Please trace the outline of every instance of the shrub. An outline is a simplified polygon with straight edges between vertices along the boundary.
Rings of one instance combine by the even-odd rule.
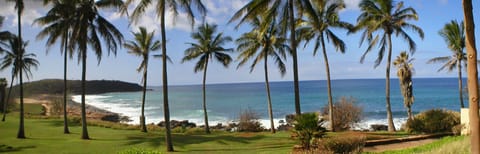
[[[453,128],[458,125],[460,124],[460,114],[457,112],[438,109],[432,109],[420,113],[415,116],[413,120],[408,120],[406,124],[405,125],[405,129],[407,132],[424,133],[433,133],[448,132],[452,132]]]
[[[328,138],[323,138],[325,139],[320,140],[319,149],[319,153],[323,153],[327,154],[328,153],[335,154],[339,154],[362,153],[363,149],[364,145],[365,147],[366,138],[365,136],[361,136],[355,135],[351,134],[353,135],[346,135],[336,136]]]
[[[452,129],[452,133],[455,135],[460,135],[462,131],[465,127],[464,124],[457,124],[459,125],[455,125]]]
[[[348,130],[354,126],[354,124],[355,124],[361,121],[363,109],[359,106],[355,104],[356,100],[352,97],[348,98],[346,97],[342,97],[334,103],[334,109],[333,107],[334,112],[333,116],[335,121],[334,126],[333,126],[336,131],[343,131]],[[323,109],[322,115],[325,119],[329,121],[329,110],[328,103]]]
[[[295,138],[299,140],[303,148],[307,150],[309,150],[313,147],[311,145],[315,138],[320,138],[324,136],[326,130],[322,125],[324,121],[323,120],[319,120],[318,115],[317,113],[305,113],[295,117],[294,128]]]
[[[259,115],[254,111],[250,109],[249,109],[242,111],[240,114],[240,118],[238,126],[238,131],[243,132],[259,132],[264,130],[264,129],[261,125],[261,123],[257,120],[259,119]]]

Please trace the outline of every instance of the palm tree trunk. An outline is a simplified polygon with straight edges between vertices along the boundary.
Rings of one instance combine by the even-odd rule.
[[[87,51],[88,50],[83,50],[82,55],[82,78],[81,87],[82,91],[81,100],[81,109],[82,127],[82,139],[89,139],[89,137],[87,127],[86,114],[85,103],[86,85],[85,86],[86,78],[86,69],[87,55]],[[84,37],[85,39],[88,37]],[[84,47],[84,49],[86,49],[86,47]],[[86,44],[84,45],[86,46]]]
[[[17,136],[17,138],[22,139],[27,138],[25,137],[24,126],[24,109],[23,92],[23,81],[22,68],[20,68],[19,71],[20,89],[20,121],[19,130]]]
[[[165,139],[166,141],[167,151],[169,152],[173,152],[174,150],[172,141],[171,136],[170,120],[170,116],[168,99],[168,95],[167,64],[166,41],[165,22],[165,4],[161,6],[161,16],[160,14],[161,22],[161,26],[162,46],[162,73],[163,81],[162,79],[163,87],[163,94],[164,116],[166,131]]]
[[[67,62],[68,52],[67,54],[68,49],[67,44],[68,46],[68,31],[65,32],[64,49],[64,94],[63,106],[64,120],[64,134],[69,134],[68,121],[67,114],[67,90],[68,92],[67,85]]]
[[[470,108],[469,117],[469,121],[471,132],[470,136],[471,142],[471,154],[480,154],[480,131],[479,124],[480,126],[479,115],[479,107],[478,101],[479,97],[478,84],[477,59],[477,53],[475,44],[474,21],[472,10],[473,10],[472,5],[472,0],[463,0],[463,6],[466,35],[466,46],[468,59],[467,57],[467,73],[468,81],[469,103]]]
[[[411,120],[413,120],[413,116],[410,104],[407,108],[408,119]]]
[[[298,69],[297,54],[297,50],[295,32],[295,22],[293,0],[289,0],[288,2],[289,8],[288,7],[290,14],[289,18],[290,26],[290,42],[292,50],[293,65],[294,83],[295,104],[295,109],[296,115],[300,115],[301,113],[300,99],[299,88]]]
[[[458,76],[458,80],[459,96],[461,108],[464,108],[463,96],[463,92],[462,88],[463,90],[462,76],[462,72],[461,59],[459,59],[457,60]]]
[[[391,61],[392,49],[391,34],[388,34],[388,40],[389,46],[387,63],[386,70],[386,108],[387,112],[388,130],[389,132],[393,132],[395,131],[395,127],[393,121],[393,117],[391,109],[390,100],[390,71]]]
[[[8,107],[7,105],[10,100],[10,95],[13,88],[14,75],[12,75],[10,87],[4,104],[4,109],[3,114],[2,121],[5,121],[7,108]]]
[[[203,94],[203,108],[204,114],[205,126],[205,130],[207,134],[210,134],[210,131],[208,121],[208,117],[206,105],[206,78],[207,70],[209,59],[208,57],[207,57],[204,68],[203,81],[203,88],[202,86]]]
[[[272,133],[276,133],[274,123],[273,113],[272,109],[272,105],[270,92],[270,88],[268,76],[268,65],[267,63],[268,55],[269,54],[265,53],[264,58],[264,66],[265,84],[267,94],[268,108],[268,112],[270,119],[271,131]]]
[[[330,71],[329,66],[328,57],[326,52],[325,43],[323,36],[322,34],[321,39],[322,46],[323,56],[325,63],[327,79],[327,83],[328,99],[329,112],[330,126],[330,130],[333,132],[335,132],[335,125],[334,112],[332,96],[331,87]]]
[[[147,81],[147,77],[148,59],[148,55],[146,61],[146,62],[143,75],[143,89],[142,99],[141,114],[140,119],[141,131],[143,132],[147,132],[146,122],[145,117],[144,111],[145,107],[146,95]]]

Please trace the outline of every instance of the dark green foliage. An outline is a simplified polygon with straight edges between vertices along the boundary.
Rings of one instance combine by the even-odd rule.
[[[433,133],[448,132],[452,132],[452,128],[460,124],[460,114],[457,112],[445,110],[437,109],[432,109],[420,113],[415,116],[413,120],[408,120],[406,124],[405,125],[405,129],[407,132],[424,133]]]
[[[299,140],[301,144],[304,149],[308,150],[310,149],[315,138],[319,138],[324,137],[326,129],[321,125],[325,122],[324,121],[323,119],[319,120],[318,115],[317,113],[304,113],[295,117],[294,128],[295,138]]]
[[[250,109],[245,109],[247,110],[242,111],[240,115],[240,119],[238,127],[238,131],[243,132],[259,132],[264,130],[264,129],[261,125],[261,123],[257,120],[259,119],[259,115],[254,111]]]
[[[365,136],[361,136],[355,135],[351,134],[353,135],[348,135],[336,136],[322,139],[320,142],[319,149],[320,147],[320,153],[345,154],[358,153],[362,153],[363,149],[364,145],[365,147],[366,138]]]

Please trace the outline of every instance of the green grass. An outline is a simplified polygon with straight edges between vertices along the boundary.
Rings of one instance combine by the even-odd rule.
[[[426,153],[437,154],[439,153],[446,154],[450,153],[455,154],[459,154],[468,153],[469,151],[469,138],[465,136],[447,136],[449,137],[444,137],[441,139],[428,144],[422,145],[417,147],[400,150],[391,151],[387,151],[379,153],[380,154],[402,154],[421,153]]]

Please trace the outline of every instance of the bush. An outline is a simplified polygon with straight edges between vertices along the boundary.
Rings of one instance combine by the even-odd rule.
[[[319,120],[318,115],[317,113],[305,113],[295,117],[294,127],[294,131],[295,135],[294,137],[300,141],[301,145],[305,150],[309,150],[312,148],[312,144],[315,140],[313,139],[318,138],[324,137],[326,129],[322,126],[322,125],[324,121],[323,120]]]
[[[242,111],[240,114],[240,118],[238,126],[238,131],[243,132],[259,132],[264,130],[264,129],[261,125],[261,123],[257,120],[259,119],[259,115],[254,111],[250,109],[249,109]]]
[[[335,154],[339,154],[362,153],[363,149],[364,145],[365,147],[366,138],[365,136],[361,136],[355,135],[351,134],[353,135],[348,135],[336,136],[328,138],[325,138],[320,141],[319,148],[319,153],[323,153],[327,154],[328,153]]]
[[[413,120],[408,120],[406,124],[405,125],[405,129],[407,132],[424,133],[433,133],[448,132],[452,132],[453,128],[458,125],[460,124],[460,114],[457,112],[438,109],[432,109],[420,113],[415,116]]]
[[[334,103],[334,109],[333,107],[334,113],[333,117],[334,117],[335,122],[333,128],[337,131],[343,131],[348,130],[354,126],[354,124],[355,124],[361,121],[363,109],[359,106],[355,104],[355,99],[352,97],[348,98],[346,97],[342,97]],[[328,103],[323,109],[322,115],[325,119],[329,121],[329,110]]]

